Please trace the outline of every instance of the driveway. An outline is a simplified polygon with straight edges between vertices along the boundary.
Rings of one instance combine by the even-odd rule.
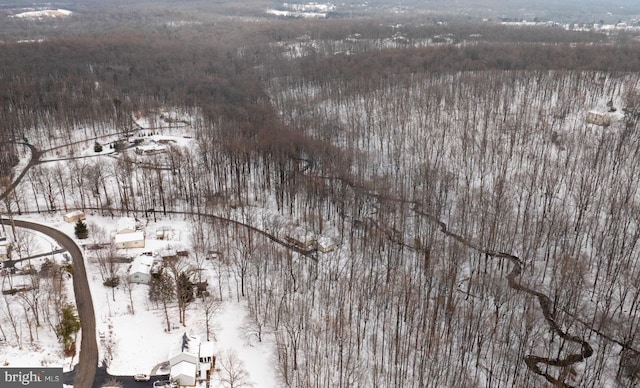
[[[166,374],[160,375],[153,375],[148,382],[138,382],[134,380],[133,376],[126,376],[110,375],[104,366],[97,368],[95,379],[93,384],[93,388],[97,388],[102,387],[104,383],[112,379],[122,384],[122,388],[147,388],[153,386],[153,382],[163,380],[168,380],[170,376]],[[70,385],[74,383],[76,375],[80,366],[76,365],[73,370],[64,374],[62,383]]]

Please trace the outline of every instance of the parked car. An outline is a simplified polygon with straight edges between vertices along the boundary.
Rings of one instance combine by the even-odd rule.
[[[153,383],[153,387],[158,388],[175,388],[178,386],[169,380],[158,380]]]
[[[150,380],[150,376],[148,374],[140,373],[135,375],[134,376],[134,380],[140,382],[145,382]],[[155,387],[155,384],[154,385]]]

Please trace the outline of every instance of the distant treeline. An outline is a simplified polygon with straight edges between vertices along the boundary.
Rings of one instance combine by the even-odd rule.
[[[265,84],[281,76],[306,78],[319,82],[338,78],[383,77],[393,74],[490,70],[544,70],[569,69],[625,72],[640,70],[640,59],[637,44],[630,40],[625,43],[607,43],[603,34],[570,32],[557,28],[508,28],[504,26],[463,24],[440,26],[436,24],[396,26],[371,20],[346,20],[302,21],[187,23],[167,28],[166,20],[153,26],[141,26],[139,30],[48,39],[40,43],[0,43],[0,133],[5,136],[22,139],[29,130],[43,131],[54,126],[72,128],[91,127],[96,137],[103,130],[126,129],[128,114],[164,106],[200,109],[207,123],[225,132],[219,134],[235,148],[247,148],[247,142],[270,153],[276,148],[285,148],[288,154],[302,147],[290,128],[283,125],[265,89]],[[295,45],[302,42],[314,48],[298,58],[291,58],[284,54],[283,43]],[[356,38],[359,49],[347,54],[330,51],[336,43]],[[410,42],[428,41],[438,34],[447,37],[446,43],[413,48]],[[397,33],[410,43],[390,48],[385,42]],[[46,23],[35,22],[28,24],[36,31]],[[186,15],[172,12],[170,20]],[[276,136],[277,131],[286,131],[286,136]],[[152,16],[159,21],[164,20],[161,14]]]
[[[639,71],[640,67],[640,55],[638,55],[638,45],[590,44],[500,44],[480,43],[466,46],[444,46],[420,48],[386,49],[347,55],[324,56],[316,55],[307,56],[299,59],[299,66],[287,70],[293,73],[297,70],[299,75],[317,80],[339,77],[350,79],[357,77],[383,77],[390,74],[403,74],[433,72],[448,72],[494,70],[587,70],[621,72]]]

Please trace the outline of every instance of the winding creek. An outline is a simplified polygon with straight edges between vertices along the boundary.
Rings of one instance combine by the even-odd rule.
[[[532,355],[528,355],[524,357],[524,361],[527,366],[532,372],[544,377],[550,383],[560,387],[572,387],[560,379],[555,377],[541,369],[539,364],[544,364],[555,367],[569,367],[575,364],[583,361],[593,355],[593,349],[589,343],[580,337],[570,334],[563,330],[557,322],[552,310],[553,303],[549,297],[543,293],[523,285],[517,279],[522,275],[523,261],[518,257],[509,253],[490,250],[481,247],[475,244],[468,239],[449,230],[448,225],[429,214],[421,211],[414,206],[414,211],[430,220],[438,225],[443,234],[476,251],[485,254],[490,257],[498,259],[504,259],[510,262],[513,267],[507,276],[508,285],[513,289],[530,295],[536,298],[545,319],[551,331],[566,341],[578,344],[580,345],[580,352],[567,354],[562,358],[555,358],[555,359]]]

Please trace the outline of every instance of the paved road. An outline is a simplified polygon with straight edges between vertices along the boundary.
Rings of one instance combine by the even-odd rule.
[[[34,230],[44,234],[55,240],[59,246],[67,250],[72,258],[73,268],[74,272],[73,279],[73,285],[78,315],[80,319],[82,332],[81,339],[81,347],[79,358],[78,370],[74,378],[74,387],[79,388],[91,388],[95,379],[98,362],[98,350],[96,336],[96,324],[94,310],[84,263],[82,252],[76,243],[67,235],[53,228],[43,225],[31,222],[19,220],[13,220],[15,226]],[[2,219],[2,224],[9,225],[10,221],[6,219]]]
[[[0,200],[4,200],[5,197],[14,190],[14,189],[20,182],[29,170],[32,167],[36,164],[38,164],[42,154],[36,147],[28,143],[16,142],[16,144],[20,144],[30,148],[31,152],[31,159],[22,171],[19,176],[15,178],[15,179],[9,187],[7,187],[5,192],[0,194]]]

